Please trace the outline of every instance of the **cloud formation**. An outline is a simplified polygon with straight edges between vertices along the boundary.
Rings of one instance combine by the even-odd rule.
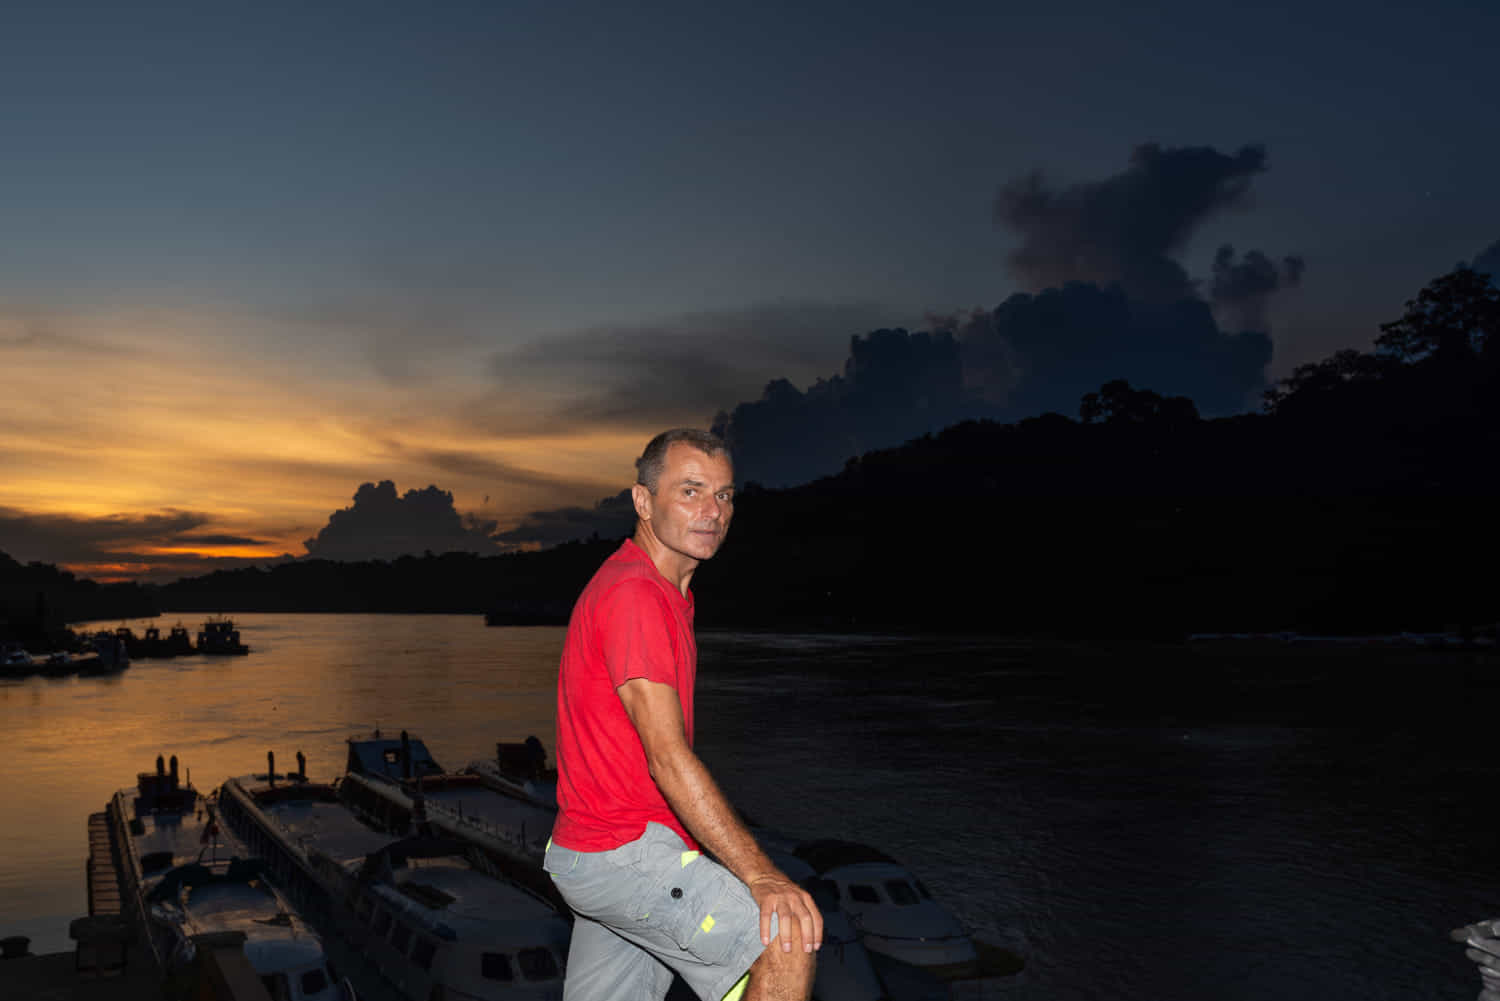
[[[1244,203],[1253,177],[1267,169],[1266,150],[1249,144],[1231,156],[1209,147],[1166,148],[1149,143],[1135,147],[1126,170],[1102,180],[1052,187],[1039,169],[1002,184],[993,209],[997,224],[1022,236],[1022,243],[1007,259],[1011,271],[1024,285],[1038,289],[1074,282],[1119,283],[1132,298],[1159,303],[1196,296],[1194,284],[1177,258],[1195,231],[1211,216]]]
[[[963,376],[958,343],[949,331],[910,333],[903,329],[882,329],[852,337],[842,375],[818,380],[803,393],[785,378],[771,381],[758,400],[739,404],[716,419],[713,430],[725,437],[734,453],[737,479],[773,487],[794,484],[836,471],[848,457],[947,426],[969,413],[963,398]]]
[[[398,495],[394,482],[385,479],[377,484],[366,482],[357,489],[351,506],[334,511],[317,535],[303,542],[309,557],[344,561],[389,559],[431,551],[436,554],[457,551],[487,554],[500,551],[490,537],[496,523],[460,515],[455,508],[452,494],[433,485]]]
[[[1279,266],[1260,250],[1251,250],[1236,262],[1233,246],[1226,244],[1217,251],[1213,264],[1211,298],[1221,317],[1226,318],[1233,330],[1266,332],[1269,328],[1266,310],[1268,300],[1277,290],[1298,286],[1306,264],[1301,257],[1293,255],[1284,256]]]
[[[635,515],[630,489],[626,488],[618,493],[602,499],[592,507],[575,506],[529,512],[515,528],[494,534],[492,538],[506,548],[544,548],[594,535],[607,539],[624,537],[633,531]]]
[[[999,365],[1010,364],[1009,389],[1002,398],[989,400],[988,410],[1008,420],[1052,410],[1075,416],[1081,396],[1116,378],[1165,395],[1191,397],[1203,414],[1211,416],[1242,412],[1263,387],[1273,348],[1269,336],[1256,330],[1230,335],[1219,328],[1209,304],[1195,297],[1164,303],[1134,300],[1118,284],[1103,288],[1093,283],[1069,283],[1061,288],[1011,296],[992,313],[972,321],[959,330],[965,358],[978,357],[988,379]],[[972,403],[976,417],[981,409],[977,400]]]
[[[102,580],[147,579],[161,582],[178,577],[267,562],[268,557],[216,556],[200,550],[250,548],[269,545],[264,540],[232,534],[197,531],[213,519],[201,512],[169,510],[151,514],[90,517],[64,514],[38,514],[0,506],[0,551],[23,563],[35,561],[64,566],[77,573]]]
[[[737,309],[684,314],[642,324],[600,326],[548,335],[523,345],[495,353],[490,360],[491,376],[509,393],[516,385],[528,387],[527,412],[511,411],[498,417],[507,426],[552,431],[624,426],[645,429],[676,425],[698,425],[734,400],[747,398],[772,377],[808,378],[837,364],[839,339],[849,331],[879,327],[890,311],[869,304],[773,303]],[[553,397],[553,405],[537,407],[538,395]],[[493,403],[504,409],[504,398]]]

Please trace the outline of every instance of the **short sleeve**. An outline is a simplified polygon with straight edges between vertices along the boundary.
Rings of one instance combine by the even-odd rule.
[[[650,581],[642,579],[630,579],[622,582],[603,597],[596,611],[596,625],[600,650],[613,687],[617,688],[629,680],[637,678],[677,686],[677,674],[671,609],[660,588]]]

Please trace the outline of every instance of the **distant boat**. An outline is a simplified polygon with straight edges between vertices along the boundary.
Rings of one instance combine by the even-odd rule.
[[[18,677],[32,673],[35,663],[34,658],[18,644],[11,643],[6,645],[0,652],[0,676],[11,677]]]
[[[129,646],[125,638],[120,635],[120,629],[114,632],[102,631],[96,633],[90,638],[98,657],[98,667],[103,670],[122,670],[128,667],[131,659]],[[123,631],[129,633],[128,629],[122,627]]]
[[[241,642],[239,632],[230,618],[206,620],[197,638],[197,651],[202,654],[223,655],[243,655],[250,653],[250,648]]]
[[[186,627],[180,622],[172,628],[165,643],[170,656],[180,656],[193,654],[195,650],[192,638]]]

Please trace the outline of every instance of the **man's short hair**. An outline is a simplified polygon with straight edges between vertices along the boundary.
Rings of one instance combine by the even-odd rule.
[[[679,428],[663,432],[651,440],[635,463],[637,471],[637,483],[646,487],[650,493],[655,494],[665,462],[666,453],[673,443],[684,443],[710,456],[723,455],[732,462],[728,447],[722,438],[710,432],[688,428]]]

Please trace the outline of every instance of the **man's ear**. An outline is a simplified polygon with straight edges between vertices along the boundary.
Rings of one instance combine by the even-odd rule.
[[[649,521],[652,513],[652,497],[650,492],[643,484],[634,484],[632,488],[632,498],[635,510],[639,519],[643,521]]]

